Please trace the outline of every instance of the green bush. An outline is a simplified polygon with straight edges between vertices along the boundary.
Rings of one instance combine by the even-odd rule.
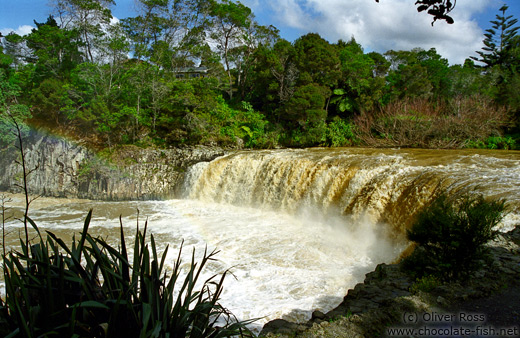
[[[419,278],[417,278],[415,283],[411,286],[410,291],[413,293],[418,293],[419,291],[426,292],[430,292],[441,284],[441,282],[436,276],[432,275],[426,275]]]
[[[482,195],[472,195],[466,194],[456,201],[442,195],[420,213],[417,220],[407,232],[408,239],[417,243],[417,249],[403,262],[406,268],[416,273],[419,277],[430,274],[445,280],[464,277],[479,267],[486,253],[485,244],[496,237],[497,232],[493,229],[500,221],[505,210],[505,200],[491,201],[486,201]]]
[[[49,231],[45,241],[34,223],[29,220],[38,234],[39,243],[33,244],[21,240],[21,252],[12,252],[4,256],[4,274],[6,286],[6,300],[0,302],[0,322],[6,337],[45,337],[49,336],[72,337],[210,337],[252,336],[250,331],[245,328],[246,322],[238,322],[219,302],[226,271],[218,279],[216,275],[200,283],[201,274],[208,262],[212,261],[217,253],[205,251],[201,261],[197,263],[193,252],[190,265],[186,269],[182,268],[181,256],[182,246],[172,269],[167,271],[165,264],[168,248],[159,256],[153,234],[150,238],[150,245],[145,243],[146,224],[143,233],[137,228],[134,246],[134,258],[130,262],[122,226],[120,248],[114,248],[101,238],[93,238],[88,234],[91,212],[87,216],[79,241],[73,240],[70,247]]]
[[[326,134],[327,144],[333,147],[339,147],[350,146],[360,143],[355,133],[355,125],[349,122],[338,117],[335,117],[327,126]]]
[[[498,136],[490,136],[484,141],[480,140],[476,141],[470,141],[472,140],[467,141],[465,146],[466,148],[489,149],[501,149],[508,150],[515,149],[516,141],[512,137]]]

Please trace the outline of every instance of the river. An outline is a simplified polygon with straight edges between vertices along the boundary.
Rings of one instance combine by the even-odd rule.
[[[149,229],[162,249],[169,245],[169,261],[173,262],[183,239],[187,261],[193,247],[201,254],[206,246],[220,250],[218,261],[210,264],[207,276],[230,269],[233,275],[226,278],[222,303],[240,319],[261,318],[255,325],[258,329],[268,320],[283,318],[294,321],[306,321],[314,310],[328,311],[339,304],[346,293],[380,262],[392,262],[406,246],[404,231],[412,222],[417,211],[441,191],[453,196],[465,192],[479,192],[490,198],[507,198],[509,208],[508,213],[498,227],[505,232],[520,223],[520,151],[461,151],[342,148],[336,149],[317,149],[244,151],[218,158],[212,162],[196,164],[188,170],[179,199],[159,201],[106,202],[39,198],[31,206],[30,215],[42,229],[51,231],[67,239],[82,229],[83,221],[89,209],[95,210],[90,231],[117,245],[119,220],[121,214],[127,236],[131,241],[138,221],[142,226],[147,219]],[[6,225],[8,246],[15,247],[22,227],[19,221],[11,220]],[[7,205],[17,211],[23,203],[21,196],[15,194]]]

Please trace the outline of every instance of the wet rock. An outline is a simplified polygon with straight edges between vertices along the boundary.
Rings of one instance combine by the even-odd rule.
[[[110,161],[101,159],[93,152],[78,144],[43,133],[33,132],[26,140],[25,146],[27,169],[35,169],[28,177],[28,187],[31,194],[54,197],[81,198],[105,200],[165,199],[175,197],[179,194],[179,186],[187,169],[192,165],[199,162],[208,162],[225,153],[221,148],[215,147],[200,146],[164,149],[143,149],[131,146],[122,147],[115,152]],[[0,191],[20,192],[19,183],[22,168],[15,161],[19,155],[17,149],[13,147],[3,151],[0,160]]]
[[[282,334],[292,334],[295,332],[299,332],[303,331],[308,328],[304,324],[300,324],[294,323],[281,319],[276,319],[265,324],[259,336],[266,336],[269,334],[273,335]]]
[[[312,313],[311,320],[315,321],[318,320],[324,320],[326,319],[326,315],[322,312],[318,310],[316,310]]]

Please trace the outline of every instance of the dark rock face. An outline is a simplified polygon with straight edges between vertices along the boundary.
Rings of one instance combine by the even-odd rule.
[[[155,149],[142,149],[135,147],[127,147],[117,151],[110,163],[100,158],[83,146],[45,134],[33,132],[25,141],[26,168],[30,170],[35,169],[28,177],[28,187],[31,194],[54,197],[81,198],[104,200],[163,199],[176,197],[177,187],[182,181],[184,173],[189,166],[199,162],[207,162],[225,154],[221,148],[199,146],[159,150]],[[20,192],[21,166],[15,162],[19,157],[18,151],[14,146],[3,150],[0,159],[0,191]]]

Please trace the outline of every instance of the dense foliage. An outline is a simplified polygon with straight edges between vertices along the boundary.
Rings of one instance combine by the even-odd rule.
[[[497,232],[494,228],[501,221],[505,208],[505,200],[487,201],[481,196],[464,195],[459,200],[449,199],[445,195],[441,195],[428,207],[419,214],[417,220],[407,232],[407,238],[417,244],[415,251],[404,261],[404,267],[416,273],[421,277],[428,275],[436,276],[444,280],[457,279],[464,277],[479,267],[485,257],[486,249],[485,244],[496,237]]]
[[[84,139],[99,148],[119,144],[155,145],[210,144],[264,148],[280,146],[338,146],[360,144],[380,146],[437,147],[477,147],[513,146],[515,142],[488,142],[504,138],[504,133],[515,133],[520,111],[520,40],[515,20],[504,6],[484,38],[484,48],[462,65],[451,65],[433,49],[366,53],[355,39],[331,43],[314,33],[305,35],[292,42],[281,39],[275,27],[258,25],[250,9],[239,2],[228,0],[137,0],[137,15],[115,23],[110,21],[113,1],[83,0],[55,0],[53,14],[24,37],[12,33],[2,38],[0,48],[0,76],[2,121],[7,110],[32,112],[31,124]],[[436,126],[455,126],[445,129]]]

